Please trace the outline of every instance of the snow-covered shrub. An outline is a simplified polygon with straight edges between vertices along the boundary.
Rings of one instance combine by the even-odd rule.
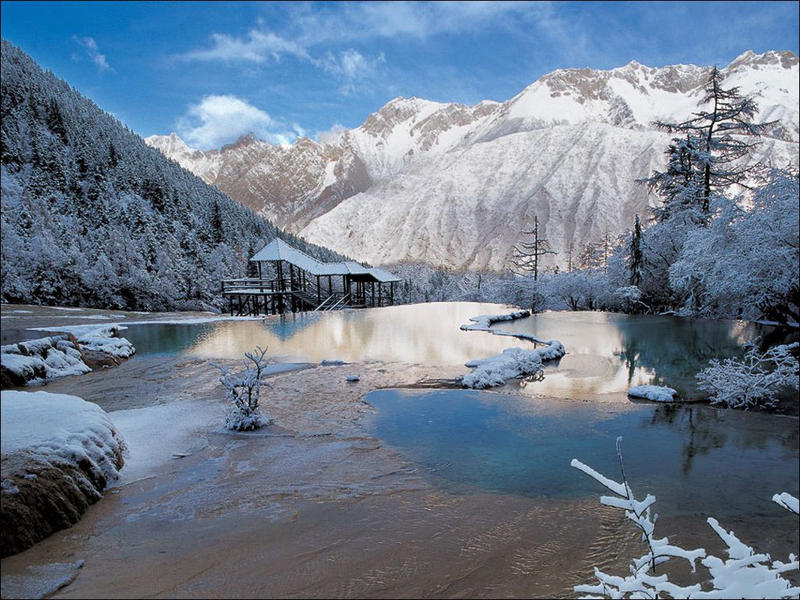
[[[712,205],[716,214],[708,228],[695,228],[686,238],[679,256],[669,268],[669,282],[683,300],[683,312],[694,315],[751,319],[767,318],[787,322],[800,320],[800,286],[797,275],[800,264],[800,248],[797,241],[800,236],[800,205],[797,200],[800,187],[797,174],[773,169],[763,186],[756,189],[751,199],[744,199],[738,204],[725,198],[717,198]],[[751,205],[744,210],[740,205]]]
[[[272,419],[262,413],[259,406],[260,390],[262,386],[267,385],[263,381],[265,364],[264,360],[267,350],[256,347],[255,351],[245,353],[245,358],[253,365],[248,367],[248,363],[241,373],[232,373],[223,367],[217,366],[222,372],[222,376],[219,380],[225,388],[226,398],[231,404],[226,417],[226,428],[238,431],[245,431],[254,430],[272,423]]]
[[[790,554],[788,563],[773,561],[768,554],[756,553],[753,548],[743,543],[731,532],[725,531],[712,516],[707,519],[708,524],[726,545],[729,558],[724,560],[708,554],[704,548],[687,550],[669,543],[668,538],[655,538],[654,530],[658,515],[651,516],[651,508],[657,499],[649,493],[643,500],[637,500],[625,476],[621,447],[621,438],[617,438],[617,451],[623,483],[609,479],[575,458],[570,465],[590,476],[612,492],[615,496],[600,496],[601,504],[625,510],[625,516],[638,527],[647,546],[646,554],[632,560],[629,575],[623,577],[608,574],[595,567],[594,572],[598,583],[574,586],[576,592],[588,594],[587,598],[786,598],[800,595],[800,587],[794,586],[781,575],[800,569],[800,564],[794,554]],[[681,586],[670,582],[667,574],[656,574],[656,567],[674,557],[686,559],[695,574],[697,560],[709,570],[711,589],[703,589],[703,583]],[[796,515],[798,500],[787,493],[773,495],[773,501]],[[701,577],[701,581],[706,582],[709,577]]]
[[[604,272],[597,270],[576,270],[571,272],[554,274],[547,278],[545,286],[546,292],[554,301],[562,301],[572,311],[584,310],[595,310],[607,304],[607,298],[610,294],[608,278]]]
[[[612,295],[612,306],[620,308],[624,313],[629,313],[649,310],[649,308],[642,300],[643,294],[640,288],[634,285],[630,285],[617,288]]]
[[[775,346],[762,353],[752,344],[742,360],[731,358],[722,360],[712,359],[708,367],[696,375],[699,389],[709,393],[711,403],[730,407],[747,409],[757,407],[774,408],[778,401],[777,394],[782,388],[798,388],[798,362],[790,352],[800,344],[792,344]]]

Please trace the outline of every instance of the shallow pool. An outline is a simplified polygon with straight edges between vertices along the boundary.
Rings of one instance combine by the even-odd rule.
[[[137,355],[180,353],[208,358],[238,358],[257,345],[269,348],[269,355],[277,360],[317,362],[327,358],[349,361],[377,360],[436,365],[462,365],[469,360],[494,355],[509,347],[531,345],[518,339],[459,329],[472,316],[507,312],[512,309],[503,305],[453,302],[409,305],[328,313],[305,313],[247,321],[224,321],[189,325],[171,324],[132,325],[123,333],[137,347]],[[529,333],[543,339],[559,339],[567,346],[567,356],[546,368],[544,380],[529,384],[527,392],[570,398],[586,398],[605,393],[622,393],[632,385],[655,383],[676,388],[682,397],[698,397],[693,376],[713,358],[742,355],[744,344],[759,337],[771,344],[786,342],[787,334],[776,328],[735,321],[702,321],[653,316],[636,316],[597,312],[548,312],[513,322],[498,323],[494,328]]]
[[[638,497],[652,492],[658,499],[658,511],[667,514],[709,514],[740,517],[781,511],[770,500],[774,493],[785,491],[798,496],[798,421],[794,418],[713,408],[705,405],[670,405],[552,401],[465,390],[418,391],[380,390],[369,393],[365,400],[378,409],[371,424],[375,435],[389,443],[439,482],[454,489],[472,487],[536,497],[594,497],[606,492],[600,485],[568,465],[575,457],[611,478],[619,480],[619,465],[615,450],[616,436],[621,436],[627,478]]]

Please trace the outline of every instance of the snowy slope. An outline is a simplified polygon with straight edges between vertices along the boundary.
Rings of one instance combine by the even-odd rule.
[[[502,269],[528,219],[537,214],[552,245],[559,253],[554,262],[565,264],[570,246],[576,255],[586,243],[597,242],[607,230],[612,236],[630,226],[635,214],[645,214],[650,197],[633,181],[664,165],[663,152],[670,137],[653,129],[652,120],[683,120],[696,109],[709,68],[686,64],[653,69],[635,62],[607,71],[584,69],[559,70],[544,76],[505,103],[485,101],[473,106],[432,102],[415,98],[394,98],[357,128],[343,132],[323,144],[304,139],[285,149],[248,136],[220,150],[201,153],[185,146],[177,136],[154,136],[146,141],[242,203],[310,241],[330,247],[355,258],[378,264],[413,259],[451,268]],[[756,98],[761,109],[760,120],[779,120],[757,155],[779,165],[798,163],[798,59],[790,52],[744,53],[724,69],[726,87],[735,85]]]

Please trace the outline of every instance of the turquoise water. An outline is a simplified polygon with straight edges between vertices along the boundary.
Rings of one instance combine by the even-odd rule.
[[[659,512],[666,514],[705,514],[713,505],[716,516],[742,516],[782,510],[769,501],[773,493],[785,491],[798,496],[798,421],[793,418],[712,408],[704,406],[548,401],[465,390],[420,391],[380,390],[369,393],[365,400],[378,409],[372,424],[375,435],[393,446],[441,484],[455,488],[466,487],[545,498],[598,496],[604,488],[568,464],[575,457],[611,478],[619,480],[619,465],[615,450],[616,437],[621,435],[627,478],[638,497],[650,492],[658,498]]]

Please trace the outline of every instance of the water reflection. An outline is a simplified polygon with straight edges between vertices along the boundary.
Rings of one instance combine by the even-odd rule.
[[[520,340],[477,332],[464,332],[458,328],[474,315],[506,312],[510,309],[504,305],[473,303],[432,303],[421,305],[406,305],[362,310],[340,311],[329,313],[307,313],[269,318],[262,321],[221,321],[200,328],[196,325],[153,325],[131,326],[125,334],[137,348],[137,353],[163,352],[172,344],[172,351],[210,358],[237,358],[257,345],[269,347],[270,356],[297,361],[319,361],[325,359],[339,359],[348,361],[379,360],[448,365],[461,365],[471,359],[492,356],[509,347],[524,345]],[[158,339],[163,331],[164,339]]]
[[[597,486],[567,466],[575,456],[611,477],[618,473],[614,444],[615,437],[622,435],[627,475],[639,494],[653,493],[659,497],[659,512],[698,513],[714,506],[716,515],[763,513],[773,492],[785,490],[796,495],[798,490],[798,436],[796,419],[700,406],[637,404],[605,405],[590,403],[537,400],[460,390],[430,392],[381,390],[368,394],[367,401],[379,409],[372,423],[375,433],[443,481],[445,485],[468,486],[540,497],[597,495]]]
[[[124,333],[137,347],[137,354],[164,353],[184,353],[209,358],[237,358],[257,345],[268,347],[271,357],[294,361],[319,361],[324,359],[397,361],[435,365],[462,365],[469,360],[498,354],[508,347],[530,345],[526,341],[479,332],[463,332],[458,327],[474,315],[507,312],[503,305],[462,302],[421,304],[328,313],[303,313],[254,321],[230,321],[192,325],[134,325]],[[742,355],[743,345],[759,336],[772,343],[787,341],[781,329],[734,321],[692,321],[669,317],[635,316],[596,312],[550,312],[513,322],[497,323],[496,328],[535,334],[538,338],[562,340],[569,353],[558,362],[546,365],[543,380],[519,382],[526,392],[572,398],[586,398],[605,393],[624,393],[630,386],[651,383],[672,386],[684,397],[698,397],[694,376],[711,358]]]
[[[497,328],[533,334],[544,339],[556,338],[564,343],[569,351],[557,369],[549,368],[539,389],[542,394],[579,398],[598,393],[623,392],[633,385],[649,384],[664,385],[675,388],[682,397],[698,398],[694,375],[706,366],[710,359],[743,355],[743,345],[760,337],[773,343],[785,343],[788,336],[797,335],[774,327],[739,321],[704,321],[655,316],[639,316],[597,312],[549,312],[511,323],[496,324]]]

